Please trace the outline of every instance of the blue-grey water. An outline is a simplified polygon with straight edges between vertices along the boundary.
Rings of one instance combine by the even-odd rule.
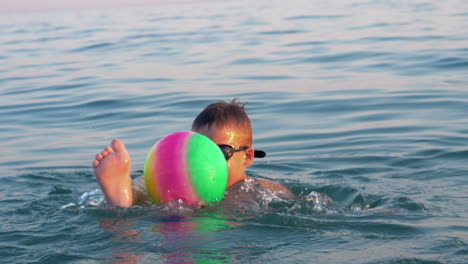
[[[30,13],[0,14],[0,257],[2,263],[413,263],[468,263],[468,2],[460,0],[435,1],[371,0],[341,1],[272,1],[197,2],[112,9],[49,11]],[[262,197],[231,212],[219,209],[174,212],[157,206],[111,209],[105,208],[90,164],[95,154],[116,137],[126,143],[133,160],[132,177],[140,177],[147,152],[158,139],[172,132],[189,129],[193,118],[210,102],[235,98],[248,101],[246,108],[253,122],[255,147],[267,151],[267,158],[257,160],[248,170],[248,175],[280,182],[290,188],[299,198],[292,200],[281,200]],[[314,195],[323,195],[331,204],[314,203]]]

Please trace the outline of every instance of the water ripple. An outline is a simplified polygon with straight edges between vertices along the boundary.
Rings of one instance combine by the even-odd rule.
[[[101,43],[93,44],[78,48],[78,49],[71,50],[71,52],[82,52],[98,50],[107,50],[110,48],[111,48],[115,47],[115,43],[103,42]]]
[[[322,20],[333,19],[333,20],[341,18],[347,17],[347,15],[304,15],[300,16],[293,16],[284,18],[284,20]]]
[[[108,10],[104,9],[65,13],[2,14],[0,21],[0,114],[1,168],[0,201],[0,255],[5,262],[144,262],[150,260],[180,262],[289,262],[306,263],[312,259],[321,263],[401,263],[464,263],[466,258],[466,208],[468,117],[468,78],[465,74],[468,64],[466,4],[453,0],[441,3],[390,1],[326,2],[294,0],[287,1],[183,3]],[[298,199],[275,199],[267,195],[252,207],[241,208],[227,217],[214,209],[186,218],[164,218],[157,215],[159,209],[143,207],[109,209],[104,207],[101,192],[93,202],[78,203],[81,196],[99,188],[90,164],[96,154],[114,138],[122,138],[132,158],[132,178],[140,176],[148,150],[159,138],[174,131],[189,130],[193,118],[210,102],[235,98],[250,102],[246,105],[254,130],[254,147],[268,152],[264,159],[257,159],[247,170],[247,176],[272,180],[289,187]],[[313,203],[311,193],[326,199],[329,204]]]
[[[287,64],[306,63],[331,63],[344,62],[355,61],[372,58],[387,57],[392,55],[388,52],[376,52],[358,51],[355,52],[350,52],[338,54],[332,54],[328,55],[316,56],[305,58],[299,58],[295,61]]]
[[[282,35],[299,34],[304,33],[307,31],[299,30],[275,30],[271,31],[265,31],[257,33],[260,35]]]

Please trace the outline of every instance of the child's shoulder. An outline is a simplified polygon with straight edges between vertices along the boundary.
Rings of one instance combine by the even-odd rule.
[[[294,198],[294,194],[286,187],[279,183],[275,182],[265,179],[260,178],[256,178],[256,181],[264,188],[274,192],[280,196],[282,198]]]

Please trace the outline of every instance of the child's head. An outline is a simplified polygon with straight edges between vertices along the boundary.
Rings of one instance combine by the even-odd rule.
[[[208,137],[228,152],[231,151],[227,161],[229,174],[228,187],[239,181],[246,179],[245,171],[246,167],[252,164],[254,159],[254,150],[252,147],[252,127],[248,116],[244,109],[244,105],[235,99],[230,102],[222,101],[208,105],[195,119],[192,125],[192,131],[202,134]],[[234,147],[234,153],[232,151]]]

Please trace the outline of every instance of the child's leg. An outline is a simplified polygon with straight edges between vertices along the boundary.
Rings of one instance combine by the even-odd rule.
[[[99,183],[109,205],[110,206],[119,206],[128,207],[133,205],[132,182],[130,175],[131,159],[124,145],[120,140],[116,139],[112,141],[111,145],[106,147],[103,151],[97,154],[93,163],[94,171],[96,178]]]

